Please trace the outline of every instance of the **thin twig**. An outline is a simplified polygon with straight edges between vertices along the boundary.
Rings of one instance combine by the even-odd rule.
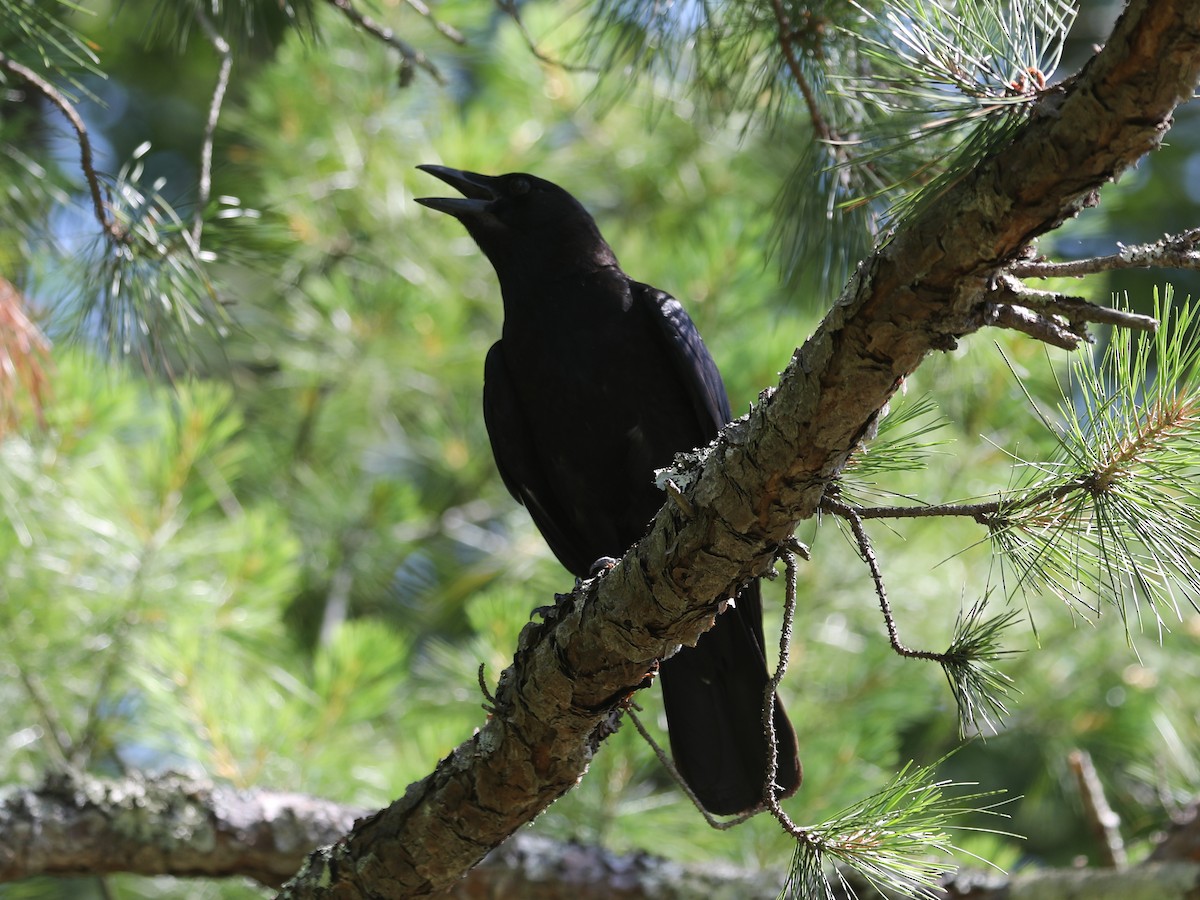
[[[1200,227],[1175,235],[1167,235],[1155,242],[1127,247],[1121,245],[1118,254],[1064,262],[1054,262],[1043,259],[1020,261],[1009,266],[1007,271],[1017,277],[1045,278],[1060,277],[1076,277],[1129,268],[1165,268],[1200,269]]]
[[[831,498],[827,498],[822,501],[821,507],[845,519],[849,525],[857,543],[859,551],[871,574],[891,646],[897,654],[907,658],[926,659],[944,663],[947,658],[947,654],[912,649],[903,644],[900,640],[896,623],[887,595],[881,568],[875,555],[861,518],[856,509]]]
[[[813,128],[820,140],[830,143],[835,139],[835,135],[821,113],[817,104],[815,93],[804,74],[792,41],[793,29],[792,24],[783,6],[782,0],[772,0],[772,5],[777,25],[778,42],[792,76],[805,101]]]
[[[1158,327],[1158,321],[1152,317],[1116,308],[1103,306],[1091,303],[1081,298],[1055,294],[1045,311],[1064,316],[1069,320],[1111,325],[1128,329],[1154,333]]]
[[[405,62],[423,69],[440,84],[444,85],[446,82],[440,71],[432,61],[422,52],[397,36],[393,30],[378,23],[368,16],[358,11],[349,0],[327,0],[356,25],[398,51]]]
[[[855,514],[862,519],[896,518],[949,517],[968,517],[989,528],[998,526],[1001,522],[997,517],[1003,502],[998,500],[989,502],[975,503],[926,505],[918,506],[893,506],[853,507]],[[826,506],[826,501],[822,501],[822,507],[834,512],[832,508]]]
[[[22,78],[39,91],[66,116],[76,133],[80,150],[81,166],[90,191],[94,214],[106,234],[115,241],[122,242],[127,239],[127,232],[112,219],[103,198],[98,174],[95,169],[90,139],[86,126],[71,102],[52,85],[37,73],[0,52],[0,67]]]
[[[18,666],[18,672],[27,693],[42,722],[42,726],[48,738],[49,757],[64,771],[71,771],[74,767],[74,746],[70,737],[58,714],[56,706],[46,694],[37,678],[23,667]]]
[[[995,292],[1000,298],[996,303],[1000,305],[1011,305],[1018,309],[1064,318],[1070,323],[1073,334],[1081,323],[1097,323],[1153,333],[1158,328],[1158,321],[1152,317],[1121,309],[1093,304],[1082,298],[1049,291],[1042,291],[1030,288],[1010,273],[1001,273],[996,276],[994,284]]]
[[[512,19],[532,55],[542,63],[570,72],[582,72],[597,73],[601,71],[596,67],[567,63],[542,51],[525,25],[517,6],[515,0],[495,0],[497,7]]]
[[[1074,493],[1082,491],[1094,495],[1106,489],[1106,485],[1112,480],[1112,472],[1127,457],[1123,457],[1102,469],[1089,471],[1055,485],[1047,486],[1028,496],[975,503],[904,506],[851,507],[829,495],[821,501],[821,509],[843,517],[848,512],[861,519],[939,517],[967,517],[992,530],[1003,528],[1010,522],[1009,510],[1018,509],[1029,509],[1060,501]]]
[[[198,193],[191,234],[194,249],[198,250],[203,228],[205,211],[211,195],[212,163],[215,134],[223,101],[229,82],[233,59],[230,45],[216,29],[201,7],[197,6],[195,10],[196,18],[208,39],[219,55],[221,60],[216,84],[211,98],[201,151]]]
[[[660,763],[713,829],[726,830],[740,824],[753,816],[754,812],[747,812],[726,820],[718,819],[704,807],[697,796],[684,779],[669,755],[653,737],[643,724],[631,705],[626,712],[638,732],[658,759]]]
[[[786,672],[792,638],[798,583],[797,548],[786,546],[782,555],[785,566],[785,603],[779,645],[779,662],[764,692],[763,725],[768,749],[766,777],[763,788],[763,802],[772,815],[788,833],[798,838],[806,837],[806,830],[796,824],[783,809],[776,792],[776,779],[778,768],[778,740],[774,722],[775,702],[778,688]]]
[[[466,44],[466,39],[458,30],[436,18],[428,6],[421,0],[406,0],[409,6],[419,14],[427,19],[437,31],[455,44],[462,45]]]
[[[1101,853],[1101,864],[1110,868],[1124,868],[1128,861],[1119,826],[1120,818],[1108,803],[1103,787],[1090,756],[1086,751],[1075,749],[1068,755],[1068,763],[1076,779],[1085,815],[1098,841]]]
[[[848,512],[860,519],[942,517],[970,517],[980,524],[993,529],[1003,527],[1008,520],[1004,512],[1018,506],[1022,508],[1031,508],[1045,503],[1058,501],[1076,491],[1096,492],[1100,478],[1097,473],[1089,472],[1054,486],[1046,487],[1030,497],[1015,500],[998,499],[993,501],[974,503],[959,503],[913,506],[899,506],[851,507],[829,496],[820,501],[822,509],[843,517]]]
[[[1039,314],[1027,308],[1006,303],[990,303],[985,309],[984,324],[1020,332],[1049,345],[1071,351],[1077,349],[1080,343],[1091,340],[1084,329],[1082,333],[1053,319]]]

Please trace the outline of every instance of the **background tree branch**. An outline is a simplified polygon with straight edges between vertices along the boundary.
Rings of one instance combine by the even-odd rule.
[[[147,875],[246,877],[277,886],[313,846],[330,840],[363,811],[310,796],[261,790],[239,791],[179,775],[166,775],[155,778],[110,780],[60,776],[39,787],[8,791],[0,800],[0,882],[40,875],[121,871]],[[578,900],[619,896],[627,898],[699,897],[749,900],[777,898],[785,873],[769,869],[747,870],[726,864],[684,865],[646,853],[621,854],[522,832],[509,839],[443,895],[449,898],[520,897],[526,900],[561,897],[568,891]],[[1200,879],[1195,849],[1200,830],[1193,805],[1145,863],[1126,870],[1048,870],[1016,874],[961,872],[944,880],[941,896],[948,900],[1054,896],[1045,891],[1085,890],[1094,897],[1154,895],[1165,899],[1184,896]],[[844,876],[864,900],[878,895],[851,871]]]
[[[180,775],[170,774],[152,778],[132,777],[114,781],[85,776],[52,776],[40,787],[9,790],[0,795],[0,883],[40,875],[99,874],[117,872],[157,875],[252,878],[268,886],[277,886],[295,872],[305,853],[347,831],[363,810],[296,793],[237,790]]]
[[[493,847],[575,784],[627,698],[676,644],[693,642],[711,622],[717,600],[768,568],[779,543],[816,510],[825,488],[857,445],[872,433],[880,409],[930,352],[949,348],[987,323],[991,275],[1033,240],[1096,200],[1096,190],[1160,144],[1176,105],[1191,94],[1200,72],[1200,9],[1185,0],[1131,2],[1107,44],[1069,84],[1048,91],[1015,137],[925,206],[862,265],[815,335],[793,357],[776,391],[726,430],[705,458],[687,495],[694,517],[670,503],[658,514],[651,531],[614,570],[524,630],[513,666],[502,675],[494,714],[483,728],[390,807],[360,822],[349,836],[313,858],[283,896],[410,896],[444,889]]]

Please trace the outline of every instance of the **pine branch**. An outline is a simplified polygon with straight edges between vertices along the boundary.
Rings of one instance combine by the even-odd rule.
[[[100,336],[104,352],[137,358],[145,371],[175,377],[181,367],[190,368],[195,357],[206,352],[220,353],[219,340],[229,325],[228,314],[216,294],[204,266],[214,255],[202,252],[192,237],[192,229],[160,192],[164,182],[143,185],[144,159],[151,146],[144,142],[115,177],[99,176],[107,194],[106,210],[122,239],[118,242],[107,232],[72,256],[66,265],[77,270],[60,299],[56,319],[60,330],[93,340]]]
[[[893,222],[912,214],[923,204],[941,194],[1008,139],[1046,93],[1075,14],[1073,5],[1065,0],[995,3],[984,0],[964,0],[952,6],[908,0],[894,0],[875,13],[855,3],[875,31],[858,27],[846,37],[857,42],[866,65],[835,77],[838,92],[862,104],[867,114],[856,133],[853,166],[871,165],[888,174],[874,192],[858,199],[874,201],[897,193],[888,215]]]
[[[781,0],[771,0],[777,28],[777,38],[782,55],[794,82],[803,97],[813,131],[819,141],[827,143],[842,139],[832,129],[822,113],[813,88],[801,67],[798,54],[793,42],[794,28]]]
[[[861,37],[879,67],[862,86],[886,106],[900,110],[952,118],[1000,112],[1006,106],[1027,106],[1045,90],[1060,60],[1064,40],[1076,15],[1074,5],[1064,0],[999,4],[970,0],[963,0],[953,7],[903,0],[893,0],[878,15],[861,9],[876,24],[879,37]]]
[[[356,8],[350,0],[326,0],[356,26],[399,52],[402,61],[401,76],[401,83],[406,85],[414,68],[424,69],[439,85],[445,85],[445,79],[438,68],[423,52],[402,39],[391,29],[379,23]]]
[[[56,779],[36,788],[8,788],[0,797],[0,882],[49,874],[91,874],[118,871],[152,876],[250,878],[274,886],[309,847],[329,839],[363,811],[305,795],[264,791],[239,791],[176,775],[167,775],[149,780]],[[531,897],[568,890],[578,900],[601,900],[617,893],[632,900],[662,897],[665,890],[756,900],[778,899],[785,874],[774,870],[740,870],[725,866],[686,866],[642,853],[621,856],[575,843],[560,843],[523,831],[492,853],[459,884],[454,896],[495,896],[500,889]],[[1025,871],[1014,877],[963,872],[945,879],[938,899],[1006,900],[1059,895],[1069,886],[1089,897],[1129,897],[1184,898],[1200,872],[1200,864],[1185,862],[1142,864],[1120,872],[1090,869]],[[830,896],[840,900],[870,896],[871,882],[851,872],[833,872],[832,894],[825,894],[821,879],[805,898]],[[1197,835],[1196,818],[1176,828],[1155,853],[1154,859],[1187,860]],[[29,834],[37,835],[36,852],[26,852]]]
[[[782,896],[805,900],[816,897],[833,898],[837,892],[827,864],[832,860],[849,871],[836,870],[837,884],[853,894],[845,875],[851,873],[882,893],[936,900],[939,877],[946,869],[934,860],[937,853],[949,854],[951,847],[946,829],[963,814],[994,812],[994,807],[975,802],[995,795],[977,792],[949,802],[942,793],[951,783],[933,781],[935,766],[915,768],[909,763],[887,787],[830,820],[814,826],[799,826],[783,809],[773,789],[776,760],[775,697],[787,669],[797,597],[797,553],[808,559],[808,549],[793,541],[781,549],[786,568],[786,596],[777,667],[763,695],[763,723],[770,754],[763,804],[796,844]],[[904,657],[937,658],[933,655],[910,650],[900,644],[879,571],[860,521],[850,516],[865,559],[871,567],[893,647]],[[981,669],[974,657],[968,659],[968,647],[960,642],[956,666],[973,673]],[[991,646],[979,648],[978,657],[987,657]],[[999,705],[992,696],[983,701],[993,709]],[[978,676],[972,684],[983,684],[986,679]],[[949,678],[951,665],[943,662]]]
[[[839,886],[854,896],[846,875],[853,875],[881,893],[936,899],[936,885],[945,868],[934,860],[937,850],[947,854],[951,847],[945,829],[965,813],[992,813],[994,807],[975,803],[992,794],[972,794],[949,802],[943,795],[944,788],[957,785],[932,780],[934,766],[913,769],[910,763],[888,787],[828,821],[814,826],[799,826],[783,809],[773,790],[777,748],[774,721],[775,697],[787,669],[797,597],[797,553],[807,559],[809,550],[793,541],[781,549],[786,568],[786,599],[780,638],[779,663],[763,695],[763,723],[770,755],[762,802],[780,825],[797,842],[782,895],[800,900],[817,897],[834,898]],[[864,554],[871,566],[894,647],[907,656],[927,656],[900,646],[879,574],[860,522],[854,521]],[[835,861],[848,871],[835,870],[837,885],[830,879],[828,861]],[[977,669],[973,660],[962,668]]]
[[[38,91],[64,114],[75,132],[80,154],[80,163],[91,197],[93,213],[107,238],[117,243],[123,242],[128,236],[110,214],[104,199],[99,176],[95,168],[90,137],[83,120],[67,97],[37,73],[0,51],[0,68],[18,76]]]
[[[1153,337],[1131,346],[1129,336],[1118,331],[1098,367],[1089,354],[1073,357],[1070,382],[1064,386],[1058,424],[1040,414],[1059,442],[1058,456],[1048,464],[1029,465],[1030,479],[1002,503],[990,525],[992,539],[1007,566],[1015,567],[1018,587],[1044,586],[1066,601],[1097,609],[1087,598],[1092,591],[1116,606],[1128,623],[1128,605],[1151,612],[1159,628],[1164,627],[1160,607],[1179,613],[1177,593],[1182,593],[1195,607],[1200,597],[1200,564],[1194,554],[1200,535],[1200,496],[1190,486],[1200,463],[1195,433],[1200,419],[1200,342],[1194,308],[1172,306],[1170,292],[1155,309],[1162,326]],[[1081,560],[1093,560],[1093,571],[1081,573]]]
[[[1008,273],[1018,278],[1077,277],[1130,268],[1161,268],[1200,269],[1200,229],[1191,229],[1178,235],[1167,235],[1153,243],[1129,246],[1118,245],[1120,252],[1106,256],[1063,262],[1054,262],[1042,259],[1020,261],[1008,266]]]
[[[335,846],[315,856],[283,893],[288,897],[425,894],[447,887],[488,851],[574,785],[600,743],[599,729],[672,645],[693,642],[711,621],[713,604],[747,578],[766,572],[777,547],[792,534],[798,521],[813,516],[826,489],[901,383],[931,353],[979,327],[979,308],[986,304],[986,272],[1017,256],[1030,239],[1056,227],[1096,190],[1157,146],[1179,101],[1190,96],[1200,73],[1200,8],[1188,0],[1132,0],[1109,40],[1077,79],[1038,103],[1053,103],[1053,114],[1031,114],[1009,143],[920,209],[860,269],[821,327],[793,357],[774,393],[722,433],[686,494],[695,516],[668,502],[655,518],[651,531],[605,577],[522,633],[513,666],[501,677],[495,713],[478,732],[389,808],[364,821]],[[917,794],[935,810],[933,795]]]
[[[1087,323],[1102,323],[1124,328],[1154,332],[1158,326],[1157,319],[1126,310],[1097,306],[1081,298],[1030,289],[1008,273],[999,273],[994,280],[994,289],[984,313],[985,324],[1020,331],[1046,343],[1068,350],[1075,350],[1081,342],[1092,342],[1086,327]]]
[[[777,234],[789,280],[800,281],[799,262],[826,256],[817,284],[840,279],[855,257],[843,258],[831,246],[852,248],[863,232],[873,238],[949,191],[1010,140],[1034,109],[1048,109],[1060,88],[1048,87],[1074,16],[1074,5],[1064,0],[1022,0],[1010,3],[970,0],[949,5],[905,0],[884,4],[845,4],[855,16],[818,24],[826,34],[808,54],[795,54],[784,3],[774,1],[779,45],[815,127],[815,139],[807,147],[781,200],[783,224]],[[1079,339],[1052,323],[1008,307],[994,309],[991,323],[1012,327],[1061,347],[1075,346]],[[814,69],[824,74],[819,87],[808,72]],[[837,240],[826,240],[832,227]]]
[[[1028,481],[990,501],[914,506],[852,506],[830,493],[821,506],[851,522],[862,550],[865,539],[860,520],[885,518],[968,517],[985,527],[1005,566],[1016,570],[1016,589],[1044,586],[1068,602],[1099,610],[1088,598],[1093,592],[1114,603],[1126,616],[1128,603],[1145,601],[1161,628],[1160,606],[1179,611],[1175,595],[1181,592],[1195,605],[1200,597],[1200,566],[1193,557],[1200,534],[1200,495],[1189,487],[1200,465],[1196,434],[1200,416],[1200,339],[1192,306],[1174,307],[1169,295],[1155,308],[1163,327],[1130,347],[1128,334],[1118,333],[1098,369],[1090,355],[1075,356],[1059,408],[1059,425],[1047,413],[1037,413],[1059,443],[1058,456],[1046,463],[1025,462]],[[1127,322],[1125,310],[1112,310],[1116,321]],[[1137,317],[1132,323],[1158,322],[1159,318]],[[1094,559],[1096,569],[1088,573],[1081,564]]]
[[[8,39],[18,59],[45,72],[54,72],[57,77],[85,96],[94,97],[80,76],[86,74],[102,76],[97,55],[87,41],[66,22],[53,14],[60,10],[69,15],[89,12],[85,8],[67,0],[54,0],[41,4],[30,3],[25,0],[0,0],[0,19],[14,35]]]
[[[406,0],[407,4],[420,15],[427,19],[438,32],[455,44],[462,45],[466,44],[466,38],[456,29],[434,16],[430,8],[421,0]]]
[[[93,215],[101,227],[101,238],[71,262],[80,272],[76,294],[63,304],[71,310],[62,319],[78,333],[91,332],[97,319],[108,335],[108,349],[137,356],[147,371],[161,369],[173,375],[172,355],[191,351],[193,342],[176,339],[196,328],[221,331],[227,320],[203,269],[199,241],[211,186],[213,139],[232,63],[230,47],[199,8],[195,13],[222,61],[207,120],[201,155],[199,196],[190,230],[159,192],[160,184],[148,190],[139,185],[140,159],[150,147],[145,143],[115,179],[96,171],[89,132],[70,99],[35,72],[0,51],[0,68],[18,76],[45,96],[72,124],[80,150],[80,166],[90,195]]]
[[[1013,680],[992,665],[998,660],[1016,652],[1002,649],[999,636],[1022,615],[1018,610],[1012,610],[989,619],[982,618],[987,604],[986,597],[973,605],[969,611],[959,613],[950,646],[941,656],[940,662],[956,703],[961,738],[971,733],[998,732],[1000,723],[1009,712],[1003,701],[1008,695]]]
[[[211,285],[204,266],[215,254],[201,251],[199,243],[210,199],[214,138],[232,66],[232,48],[201,9],[196,8],[197,19],[221,60],[202,140],[197,202],[188,227],[160,192],[163,184],[141,185],[142,159],[151,147],[144,143],[115,177],[96,171],[88,129],[69,98],[35,72],[0,51],[0,68],[19,76],[61,110],[73,127],[80,150],[80,168],[88,188],[94,217],[101,226],[100,237],[66,263],[79,273],[61,303],[58,329],[95,338],[97,324],[106,340],[105,351],[136,356],[146,371],[161,371],[174,378],[181,359],[190,367],[190,354],[205,351],[195,339],[197,331],[221,336],[229,320]],[[221,213],[223,218],[256,217],[256,212],[228,206]]]
[[[529,31],[522,17],[516,0],[495,0],[497,7],[514,22],[530,53],[541,63],[569,72],[582,72],[599,73],[601,69],[591,66],[568,63],[561,59],[553,57],[542,50],[533,36]]]
[[[861,517],[855,508],[827,495],[820,507],[848,521],[860,555],[869,568],[890,643],[894,652],[901,657],[934,661],[942,667],[954,697],[958,714],[960,736],[972,731],[997,730],[997,724],[1008,712],[1003,702],[1012,680],[994,668],[993,662],[1011,652],[1001,649],[1000,634],[1016,621],[1018,613],[1011,612],[986,620],[982,619],[987,600],[978,601],[965,616],[960,612],[950,645],[945,652],[912,649],[901,642],[897,624],[887,596],[882,569],[875,555]]]

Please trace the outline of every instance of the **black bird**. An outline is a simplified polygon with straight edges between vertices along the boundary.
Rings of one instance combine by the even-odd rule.
[[[416,202],[458,218],[491,262],[500,282],[504,308],[502,339],[493,345],[485,361],[484,414],[496,463],[508,489],[527,509],[558,560],[578,578],[588,577],[597,559],[620,555],[642,536],[665,497],[654,485],[654,470],[671,464],[675,453],[705,445],[732,416],[721,376],[690,317],[673,296],[627,277],[584,206],[562,188],[527,173],[489,176],[432,165],[418,166],[458,190],[464,198],[424,198]],[[717,617],[715,627],[661,665],[664,702],[675,765],[707,810],[732,815],[761,806],[768,754],[760,717],[767,680],[759,585],[756,580],[739,592],[734,609]],[[776,782],[783,797],[794,792],[802,779],[794,731],[777,701],[778,767]]]

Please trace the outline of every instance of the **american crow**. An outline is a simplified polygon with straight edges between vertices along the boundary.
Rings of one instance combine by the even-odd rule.
[[[665,496],[654,486],[653,471],[671,463],[675,453],[705,445],[732,416],[722,379],[693,322],[673,296],[625,276],[591,216],[569,193],[548,181],[526,174],[490,176],[425,164],[420,168],[459,190],[464,198],[425,198],[416,202],[458,218],[491,262],[500,282],[504,308],[503,338],[492,346],[485,363],[484,416],[497,466],[508,489],[527,509],[557,558],[577,577],[587,577],[598,558],[620,555],[643,535]],[[758,581],[740,591],[734,610],[718,616],[715,627],[660,666],[672,752],[678,769],[707,810],[732,815],[761,806],[767,751],[760,719],[767,679]],[[776,782],[783,797],[794,792],[802,779],[794,732],[781,706],[777,703],[778,767]]]

